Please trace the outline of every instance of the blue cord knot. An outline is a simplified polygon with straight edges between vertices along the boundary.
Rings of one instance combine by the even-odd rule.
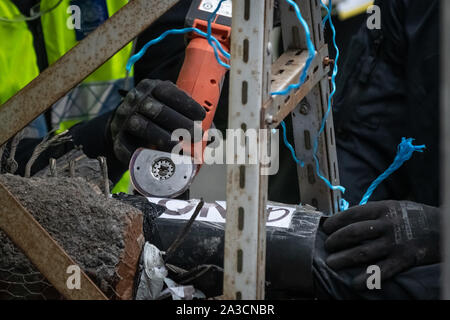
[[[411,158],[414,152],[423,152],[426,147],[425,145],[420,145],[416,146],[412,144],[415,139],[411,138],[406,139],[403,136],[402,141],[397,148],[397,154],[393,162],[390,167],[373,182],[366,192],[361,201],[359,205],[365,205],[368,201],[377,187],[386,179],[393,173],[397,170],[407,161]]]
[[[340,204],[340,210],[342,211],[346,211],[349,207],[349,202],[344,199],[341,199]]]
[[[403,137],[401,143],[399,144],[396,158],[394,161],[394,163],[398,162],[399,166],[397,167],[400,167],[404,162],[409,160],[412,156],[414,152],[423,152],[426,147],[425,145],[420,145],[416,146],[411,143],[416,139],[410,138],[407,139]]]
[[[219,51],[225,58],[229,60],[231,56],[222,46],[220,42],[212,35],[212,23],[218,12],[222,4],[225,0],[221,0],[213,13],[209,16],[208,21],[207,31],[206,33],[197,28],[191,27],[180,29],[171,29],[166,31],[157,38],[150,41],[143,46],[141,50],[130,58],[126,66],[126,70],[130,72],[132,67],[137,61],[141,59],[148,49],[150,47],[160,42],[165,39],[168,35],[179,34],[184,34],[193,32],[207,39],[209,44],[214,49],[214,53],[217,61],[220,65],[227,69],[230,69],[230,65],[222,61],[219,55]]]

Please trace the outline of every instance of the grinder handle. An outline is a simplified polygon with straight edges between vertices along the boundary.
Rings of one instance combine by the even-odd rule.
[[[195,37],[190,41],[186,50],[184,63],[180,72],[177,82],[177,86],[188,94],[204,108],[206,112],[206,116],[202,123],[202,128],[205,133],[211,128],[214,117],[220,97],[222,85],[227,71],[227,69],[218,63],[215,56],[214,50],[209,44],[207,39],[202,37]],[[202,154],[206,145],[205,141],[202,146]],[[224,57],[220,55],[222,60],[227,61]]]

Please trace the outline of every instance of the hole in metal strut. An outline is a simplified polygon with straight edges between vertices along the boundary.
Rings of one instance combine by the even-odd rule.
[[[308,164],[307,168],[308,180],[308,181],[311,185],[315,184],[315,177],[314,168],[312,164]]]
[[[245,179],[246,169],[244,165],[241,165],[239,171],[240,169],[240,175],[239,184],[241,189],[244,189],[245,187]]]
[[[247,22],[250,18],[250,0],[245,0],[244,11],[244,18]]]
[[[287,66],[291,65],[296,61],[292,60],[289,60],[288,63],[287,61],[285,65]]]
[[[318,208],[318,200],[314,198],[313,197],[312,202],[311,204],[316,208]]]
[[[337,173],[336,162],[333,162],[334,173],[334,177],[332,178],[336,179],[337,177]]]
[[[330,129],[330,143],[333,147],[334,143],[334,134],[332,126]]]
[[[299,28],[297,26],[293,26],[292,29],[292,41],[295,48],[299,48],[301,46],[300,39]]]
[[[240,207],[238,210],[238,227],[241,232],[244,228],[244,208]]]
[[[240,248],[237,252],[237,271],[238,273],[242,273],[243,267],[243,252]]]
[[[305,130],[304,133],[305,145],[305,149],[307,150],[311,150],[311,137],[310,132],[309,130]]]
[[[318,25],[318,27],[319,33],[318,31],[319,37],[319,42],[323,41],[322,40],[322,27],[320,22]]]
[[[248,100],[248,83],[247,81],[243,81],[242,86],[242,104],[245,105],[247,104]]]
[[[249,59],[249,40],[247,39],[245,39],[243,43],[243,61],[246,63],[248,63]]]

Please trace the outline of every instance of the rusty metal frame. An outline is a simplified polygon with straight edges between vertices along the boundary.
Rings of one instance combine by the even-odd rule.
[[[178,2],[178,0],[132,0],[103,24],[20,91],[0,107],[0,120],[2,124],[0,132],[0,147],[4,144],[21,130],[102,65]],[[85,273],[81,272],[81,290],[69,290],[66,284],[67,276],[67,267],[76,264],[69,256],[8,190],[0,183],[0,202],[2,206],[0,217],[0,227],[25,254],[38,269],[66,299],[101,300],[107,299],[98,287],[89,279]]]
[[[46,278],[66,299],[77,300],[107,300],[106,296],[102,292],[83,271],[80,272],[81,290],[69,289],[66,283],[68,276],[67,271],[69,267],[78,265],[70,257],[20,203],[8,190],[1,182],[0,185],[0,202],[2,205],[2,211],[0,215],[0,224],[1,228],[8,236],[27,256],[30,260]]]

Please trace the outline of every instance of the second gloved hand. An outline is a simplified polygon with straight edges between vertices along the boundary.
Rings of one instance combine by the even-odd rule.
[[[336,270],[361,266],[377,265],[381,271],[381,281],[388,279],[403,271],[416,266],[438,263],[440,259],[439,244],[440,238],[439,209],[425,205],[404,201],[383,201],[367,203],[367,205],[354,207],[344,212],[328,218],[323,225],[324,232],[329,235],[325,243],[325,248],[330,254],[327,259],[327,265]],[[368,276],[365,272],[355,277],[354,283],[356,289],[362,290],[366,289],[366,281]]]
[[[117,109],[111,119],[109,127],[115,156],[123,163],[128,165],[133,153],[139,148],[151,148],[166,152],[170,152],[179,141],[171,141],[171,133],[177,129],[187,129],[194,138],[194,122],[203,120],[206,115],[205,109],[183,91],[171,82],[167,81],[153,80],[146,79],[140,82],[137,87],[128,93],[124,101]]]

